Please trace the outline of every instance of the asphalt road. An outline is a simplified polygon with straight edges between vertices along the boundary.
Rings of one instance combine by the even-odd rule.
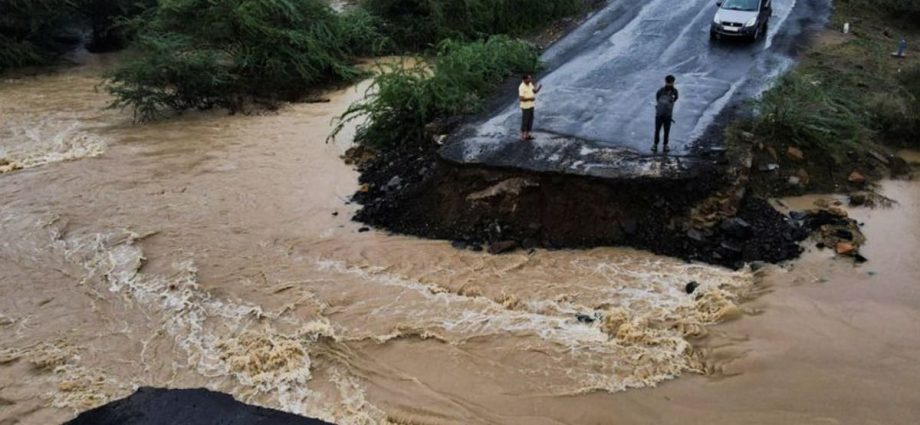
[[[655,174],[656,170],[631,170],[625,162],[648,161],[654,128],[655,93],[668,73],[675,75],[681,96],[675,108],[671,139],[672,155],[682,156],[712,125],[730,102],[757,94],[794,63],[788,54],[807,28],[823,25],[829,12],[829,0],[775,0],[768,36],[755,43],[709,42],[709,25],[716,11],[715,0],[613,0],[581,26],[547,50],[542,57],[547,70],[537,78],[544,87],[538,97],[535,128],[537,140],[527,144],[518,141],[520,113],[516,98],[516,86],[499,95],[505,101],[456,133],[441,152],[446,159],[459,162],[589,174]]]

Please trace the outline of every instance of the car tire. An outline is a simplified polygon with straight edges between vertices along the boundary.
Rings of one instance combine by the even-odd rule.
[[[710,31],[709,36],[710,41],[714,41],[718,40],[718,36],[716,32],[714,31]]]

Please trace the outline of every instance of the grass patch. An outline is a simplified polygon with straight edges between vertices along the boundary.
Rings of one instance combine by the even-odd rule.
[[[755,167],[754,188],[773,196],[804,192],[835,191],[851,185],[848,178],[854,170],[871,179],[885,177],[894,160],[888,157],[886,146],[920,148],[920,50],[920,28],[917,21],[900,19],[920,2],[850,0],[837,3],[831,26],[840,29],[846,21],[851,23],[851,33],[847,35],[830,31],[820,35],[794,71],[779,79],[775,86],[754,102],[755,113],[753,118],[735,123],[726,133],[730,146],[737,150],[755,145]],[[909,43],[908,58],[891,57],[902,35]],[[795,160],[795,150],[804,152],[804,160]],[[769,164],[780,165],[778,171]]]
[[[486,40],[469,42],[447,40],[440,43],[431,64],[419,62],[411,66],[395,65],[386,65],[375,79],[365,99],[352,105],[339,120],[339,124],[333,133],[332,138],[350,121],[360,118],[366,119],[365,124],[359,127],[356,136],[356,142],[365,146],[385,148],[407,143],[418,143],[424,141],[426,125],[436,119],[476,112],[481,108],[485,100],[505,79],[514,74],[535,71],[539,64],[537,51],[533,46],[504,36],[494,36]]]

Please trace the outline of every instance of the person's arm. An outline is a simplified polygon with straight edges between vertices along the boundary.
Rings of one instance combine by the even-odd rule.
[[[678,101],[679,97],[679,93],[677,89],[675,87],[674,89],[673,100],[675,104]]]
[[[542,84],[537,84],[534,90],[535,95],[536,94],[539,93],[542,89]]]
[[[526,89],[527,88],[522,85],[519,89],[519,100],[523,102],[526,102],[535,100],[535,98],[531,96],[528,96],[528,94]]]
[[[528,94],[526,88],[522,87],[519,90],[519,99],[520,101],[525,102],[534,101],[536,98],[532,95],[528,96]]]
[[[658,102],[658,100],[662,94],[664,90],[664,88],[661,88],[656,92],[655,97],[655,102]]]

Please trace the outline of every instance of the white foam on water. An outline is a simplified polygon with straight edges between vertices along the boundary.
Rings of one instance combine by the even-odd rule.
[[[42,117],[41,119],[26,119],[17,115],[15,122],[8,118],[0,124],[0,174],[17,170],[41,166],[52,163],[100,156],[106,150],[106,144],[102,137],[85,130],[79,120],[74,120]]]

